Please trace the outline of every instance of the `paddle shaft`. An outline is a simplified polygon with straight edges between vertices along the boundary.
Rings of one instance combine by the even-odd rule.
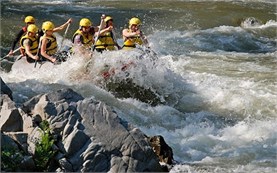
[[[63,45],[64,40],[68,31],[70,24],[71,23],[68,24],[62,39],[60,47],[58,51],[58,53],[61,49]]]
[[[101,20],[99,28],[98,33],[93,46],[93,50],[91,51],[94,51],[96,46],[95,45],[99,38],[102,24],[103,24],[104,19],[101,18]]]
[[[117,40],[114,29],[113,28],[111,32],[112,32],[114,42],[118,49],[120,49],[122,48],[118,45]]]
[[[8,54],[2,58],[1,57],[1,61],[6,58],[9,57],[9,54]],[[20,49],[20,47],[15,50],[12,52],[14,53],[18,52]]]
[[[39,43],[37,52],[36,56],[40,55],[39,54],[39,53],[41,46],[41,40],[39,40]],[[35,60],[34,68],[36,68],[37,62],[37,60]]]

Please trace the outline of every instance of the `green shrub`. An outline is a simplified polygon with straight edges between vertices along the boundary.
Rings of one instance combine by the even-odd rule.
[[[40,125],[41,129],[42,129],[41,140],[36,143],[34,159],[38,171],[47,171],[48,169],[50,160],[54,157],[55,153],[55,151],[53,151],[52,147],[54,143],[54,140],[50,132],[49,123],[46,121],[42,121]]]

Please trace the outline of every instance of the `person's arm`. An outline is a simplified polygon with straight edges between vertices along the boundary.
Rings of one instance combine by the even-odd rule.
[[[31,43],[29,39],[27,39],[23,41],[23,45],[25,49],[25,51],[28,56],[29,57],[35,60],[38,60],[39,59],[37,55],[33,55],[30,51],[30,45]]]
[[[106,23],[104,19],[105,19],[106,15],[105,17],[105,14],[102,14],[101,19],[100,25],[95,27],[94,28],[94,32],[95,30],[94,36],[98,37],[98,31],[99,33],[101,34],[100,35],[108,31],[105,29],[108,29],[104,27],[106,27]],[[100,30],[100,32],[99,31]]]
[[[128,29],[124,29],[122,32],[123,37],[127,38],[132,37],[136,37],[140,36],[140,32],[136,31],[137,32],[128,32]]]
[[[12,43],[12,45],[10,51],[8,55],[9,56],[13,55],[13,51],[14,51],[16,45],[19,41],[25,32],[24,32],[22,28],[17,35],[16,36],[16,37]]]
[[[102,29],[101,28],[100,35],[106,34],[104,33],[108,32],[111,32],[113,30],[113,26],[109,26],[109,27]]]
[[[48,40],[45,38],[41,40],[41,50],[40,51],[41,55],[50,61],[54,63],[56,60],[54,57],[50,56],[46,53],[46,48]]]
[[[71,23],[72,21],[71,17],[70,19],[67,19],[69,20],[60,26],[53,29],[53,32],[57,32],[62,30],[66,28],[65,27]]]
[[[82,36],[78,34],[79,35],[76,35],[73,41],[74,45],[74,52],[84,54],[86,53],[86,49],[83,45],[83,38]]]
[[[74,38],[73,43],[77,45],[82,45],[81,35],[77,34]]]
[[[105,14],[102,14],[101,19],[100,25],[97,27],[101,30],[106,27],[106,23],[104,19],[106,18]]]

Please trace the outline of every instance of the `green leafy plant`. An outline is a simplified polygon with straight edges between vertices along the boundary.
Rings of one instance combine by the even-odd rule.
[[[42,128],[41,140],[40,140],[36,143],[35,152],[34,158],[36,166],[39,172],[40,171],[47,171],[47,168],[48,170],[50,160],[54,157],[55,153],[55,151],[53,151],[52,147],[54,143],[54,140],[50,132],[49,123],[46,121],[42,121],[40,124],[41,130]]]

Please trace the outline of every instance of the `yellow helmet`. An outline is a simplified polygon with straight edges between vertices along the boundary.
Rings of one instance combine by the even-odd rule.
[[[79,25],[82,27],[85,27],[92,26],[92,22],[87,18],[82,18],[80,21]]]
[[[51,21],[47,21],[43,23],[42,26],[42,30],[45,31],[52,30],[56,27],[54,25]]]
[[[24,20],[26,24],[29,23],[35,23],[35,18],[32,16],[28,16],[24,18],[26,19]]]
[[[134,17],[130,19],[129,22],[129,27],[131,27],[131,25],[141,25],[141,22],[139,18],[135,17]]]
[[[110,20],[112,20],[114,19],[110,16],[106,16],[104,20],[106,23]]]
[[[27,28],[28,33],[29,32],[36,33],[38,32],[38,29],[36,25],[34,24],[30,24]]]

